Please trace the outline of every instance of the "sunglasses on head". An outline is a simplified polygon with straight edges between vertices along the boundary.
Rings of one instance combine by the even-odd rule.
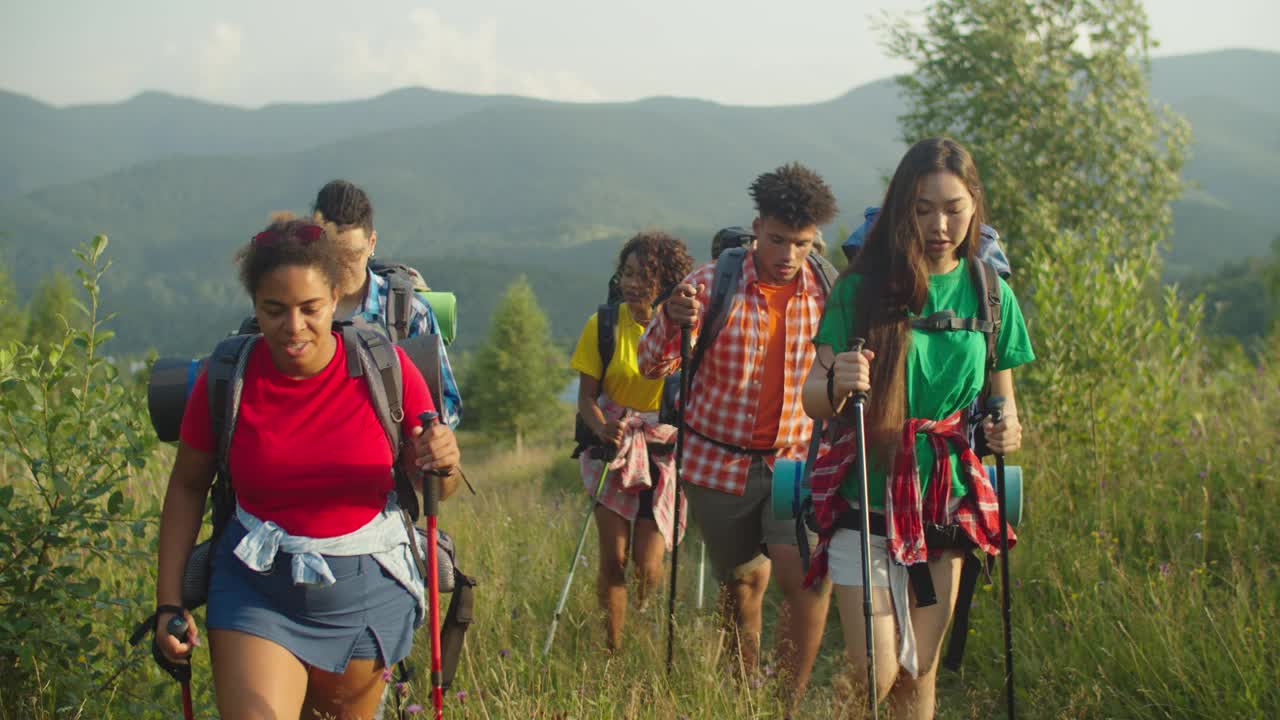
[[[314,242],[324,235],[324,229],[321,225],[309,224],[295,227],[289,232],[276,229],[270,229],[260,232],[253,236],[252,242],[257,245],[265,245],[280,241],[290,237],[298,238],[303,244]]]

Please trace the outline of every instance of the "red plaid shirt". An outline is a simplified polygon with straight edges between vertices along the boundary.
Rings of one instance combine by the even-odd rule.
[[[886,491],[886,514],[890,517],[889,550],[894,561],[902,565],[910,565],[937,558],[940,551],[927,549],[924,539],[924,521],[940,525],[958,524],[982,552],[994,555],[999,553],[999,522],[997,497],[984,468],[972,449],[963,430],[965,412],[961,410],[942,420],[909,419],[904,425],[900,444]],[[837,518],[852,506],[838,491],[857,459],[857,444],[852,429],[833,444],[829,452],[816,463],[810,477],[819,541],[814,551],[805,584],[812,585],[828,573],[827,553]],[[935,461],[925,498],[920,497],[920,482],[915,451],[915,435],[925,433],[934,449]],[[956,503],[951,502],[950,461],[946,446],[949,442],[960,449],[968,493]],[[1010,549],[1016,542],[1016,535],[1010,526],[1007,531]]]
[[[700,364],[685,412],[685,422],[691,428],[722,443],[745,448],[751,445],[762,384],[767,343],[768,305],[759,289],[753,251],[745,254],[738,290],[729,303],[726,323]],[[788,303],[785,318],[786,339],[784,393],[778,433],[773,446],[777,457],[804,459],[813,424],[801,406],[801,388],[816,354],[812,339],[817,333],[826,297],[809,263],[805,261],[795,297]],[[681,479],[703,487],[742,496],[752,455],[725,450],[692,433],[686,434]],[[680,364],[680,328],[668,320],[664,311],[655,312],[637,350],[640,371],[648,377],[661,377],[676,372]],[[715,266],[712,262],[697,269],[683,281],[702,288],[697,298],[705,310],[709,305]],[[702,314],[692,331],[695,348],[702,323]],[[771,468],[774,455],[765,457]]]

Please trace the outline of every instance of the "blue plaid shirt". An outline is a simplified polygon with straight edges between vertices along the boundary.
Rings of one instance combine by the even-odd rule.
[[[439,331],[434,313],[424,298],[416,292],[412,298],[409,321],[409,338],[424,334],[434,334],[439,339],[440,349],[442,389],[442,418],[450,428],[456,428],[461,419],[462,399]],[[364,300],[354,315],[371,324],[386,329],[385,308],[389,298],[390,282],[368,270],[368,290]]]

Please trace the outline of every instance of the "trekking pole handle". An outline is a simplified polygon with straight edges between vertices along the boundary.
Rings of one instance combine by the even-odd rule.
[[[185,618],[181,615],[173,615],[166,624],[166,632],[185,644],[188,628],[188,624]]]
[[[994,422],[998,423],[1002,421],[1004,416],[1004,407],[1006,403],[1006,398],[1002,396],[992,396],[988,398],[986,405],[988,412]]]
[[[442,473],[438,470],[423,470],[423,481],[424,513],[429,516],[437,516],[441,490],[440,486],[441,480],[448,473]],[[438,421],[439,414],[433,411],[425,411],[418,416],[424,428],[429,427]]]
[[[865,343],[864,339],[860,337],[855,337],[852,341],[850,352],[859,353],[863,351]],[[856,391],[852,394],[852,398],[855,403],[865,404],[868,399],[868,393],[864,391]]]

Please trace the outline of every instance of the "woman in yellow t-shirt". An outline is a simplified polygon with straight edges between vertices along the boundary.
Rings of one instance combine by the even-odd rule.
[[[625,569],[629,553],[634,560],[637,579],[637,604],[643,608],[651,589],[661,582],[663,553],[677,541],[673,522],[675,495],[674,478],[674,427],[657,422],[663,381],[645,378],[639,371],[637,357],[638,342],[653,314],[652,305],[662,288],[672,287],[692,270],[693,261],[682,240],[662,232],[644,232],[630,239],[620,251],[617,270],[623,301],[617,306],[614,351],[604,368],[598,345],[598,312],[587,320],[569,365],[580,373],[578,410],[587,426],[606,448],[617,448],[594,511],[601,544],[597,587],[600,604],[606,615],[607,647],[615,650],[620,644],[627,600]],[[582,478],[589,494],[594,493],[604,468],[603,461],[586,452],[581,455]],[[634,546],[628,549],[628,537],[634,537]]]

